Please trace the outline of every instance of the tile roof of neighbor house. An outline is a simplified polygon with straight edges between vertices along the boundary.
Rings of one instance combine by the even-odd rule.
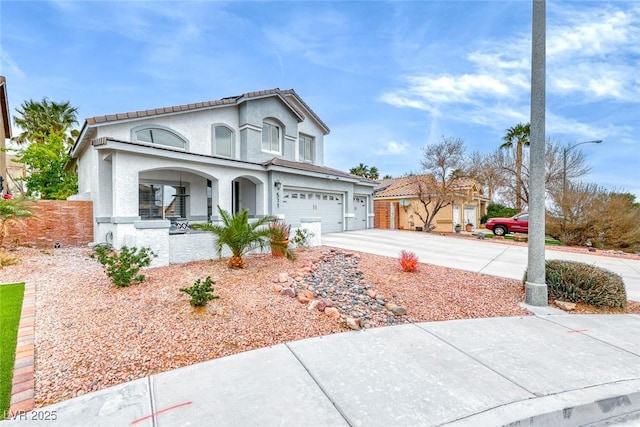
[[[335,169],[323,166],[314,165],[314,164],[298,162],[286,160],[275,157],[274,158],[262,164],[265,166],[279,166],[323,174],[325,174],[357,180],[369,184],[375,184],[375,181],[345,172]]]
[[[418,191],[416,179],[428,179],[432,181],[434,180],[433,175],[422,175],[412,176],[382,180],[374,191],[374,197],[379,198],[387,198],[413,196],[417,195]],[[455,186],[456,189],[465,190],[473,188],[476,184],[474,180],[466,178],[461,178]]]
[[[98,124],[121,120],[150,117],[165,114],[175,113],[229,105],[236,105],[251,99],[257,99],[277,95],[293,110],[301,122],[305,117],[304,113],[300,111],[296,106],[287,100],[286,95],[294,96],[297,101],[308,110],[308,112],[320,125],[326,133],[329,133],[329,128],[320,118],[299,96],[293,89],[283,90],[276,88],[268,90],[248,92],[238,96],[232,96],[210,101],[159,108],[92,117],[86,119],[86,123],[90,125]]]
[[[11,134],[10,113],[8,102],[8,95],[6,89],[6,80],[4,76],[0,76],[0,113],[2,116],[2,120],[4,128],[5,135],[7,138],[11,138]]]

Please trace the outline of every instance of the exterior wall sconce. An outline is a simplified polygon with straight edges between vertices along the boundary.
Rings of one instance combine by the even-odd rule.
[[[275,181],[274,185],[277,190],[280,190],[282,186],[282,183],[278,180],[276,181]]]

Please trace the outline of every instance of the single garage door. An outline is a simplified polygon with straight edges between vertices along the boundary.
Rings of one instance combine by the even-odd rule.
[[[338,193],[328,193],[298,190],[291,190],[285,189],[283,196],[283,210],[282,212],[285,216],[285,222],[295,226],[299,225],[301,218],[313,217],[317,217],[321,218],[322,228],[322,233],[337,232],[343,231],[343,195]]]
[[[367,200],[366,196],[356,196],[353,198],[354,214],[355,215],[354,219],[353,230],[358,230],[367,229]]]

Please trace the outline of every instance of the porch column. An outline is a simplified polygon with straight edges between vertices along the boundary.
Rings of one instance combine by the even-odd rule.
[[[228,177],[223,175],[224,176],[219,176],[218,187],[219,196],[218,199],[219,206],[223,209],[229,212],[232,212],[232,185],[233,180]],[[218,216],[218,211],[217,206],[213,206],[213,216],[216,217]]]
[[[112,195],[112,217],[117,218],[123,218],[138,219],[139,215],[138,182],[138,178],[139,172],[134,159],[124,158],[117,153],[113,153],[112,158]]]

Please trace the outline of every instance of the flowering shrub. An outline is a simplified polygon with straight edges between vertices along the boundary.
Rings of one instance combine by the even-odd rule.
[[[186,293],[191,296],[190,305],[193,307],[204,307],[207,303],[210,300],[219,298],[219,296],[213,294],[213,287],[212,285],[216,283],[212,281],[210,277],[211,276],[207,276],[203,284],[200,278],[192,286],[188,288],[181,288],[180,291]]]
[[[417,255],[410,251],[402,250],[400,254],[399,262],[404,272],[413,272],[417,271],[418,259]]]
[[[142,282],[145,278],[143,274],[138,274],[141,268],[149,266],[151,262],[151,257],[156,255],[148,248],[130,248],[123,246],[119,252],[114,250],[110,247],[103,245],[96,247],[90,256],[95,259],[105,267],[105,272],[110,278],[113,284],[117,287],[126,287],[130,285],[132,281]]]

